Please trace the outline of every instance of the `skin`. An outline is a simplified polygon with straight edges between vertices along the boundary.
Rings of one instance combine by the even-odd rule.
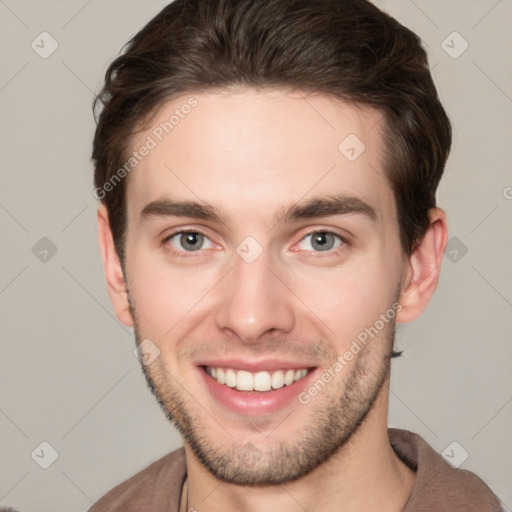
[[[388,440],[389,357],[393,343],[395,322],[412,322],[426,307],[436,287],[447,237],[445,212],[437,207],[430,212],[431,226],[409,257],[401,249],[394,196],[385,176],[382,142],[383,119],[379,112],[325,96],[308,96],[281,90],[230,89],[222,92],[193,94],[199,104],[140,163],[128,178],[127,197],[128,218],[125,273],[114,248],[105,205],[98,207],[99,240],[110,294],[119,321],[135,327],[137,340],[150,339],[161,352],[152,364],[143,368],[154,394],[183,435],[187,459],[188,485],[181,509],[194,508],[200,511],[319,511],[402,510],[413,488],[416,474],[398,459]],[[357,335],[375,323],[397,300],[401,307],[396,316],[307,405],[295,400],[277,412],[261,415],[234,413],[213,398],[198,375],[197,362],[208,357],[236,356],[246,361],[272,357],[306,362],[325,371],[338,356],[346,352]],[[357,196],[375,209],[375,222],[361,212],[289,221],[280,217],[284,209],[296,203],[334,194]],[[223,213],[221,223],[192,217],[153,216],[141,220],[141,210],[153,201],[169,198],[209,203]],[[132,145],[137,149],[158,124],[168,119],[190,96],[173,99],[158,111],[149,129],[138,134]],[[207,235],[199,251],[186,251],[179,236],[163,241],[179,229],[200,231]],[[337,148],[348,134],[356,134],[367,148],[355,161],[349,161]],[[263,253],[249,264],[235,250],[249,235],[259,242]],[[322,252],[309,235],[314,229],[340,235],[333,248]]]

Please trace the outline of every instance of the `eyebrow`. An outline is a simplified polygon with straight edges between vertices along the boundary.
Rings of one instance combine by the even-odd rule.
[[[281,210],[276,217],[276,223],[284,223],[337,215],[359,214],[363,215],[373,222],[377,221],[377,213],[375,208],[357,196],[337,195],[331,195],[323,197],[317,197],[302,203],[297,203]],[[171,216],[195,218],[220,224],[227,224],[227,216],[211,204],[192,201],[180,201],[169,199],[163,199],[154,201],[146,205],[140,213],[140,222],[154,218]]]
[[[365,216],[373,222],[377,221],[377,213],[375,208],[363,200],[355,196],[339,195],[333,195],[331,196],[314,198],[304,203],[298,203],[291,206],[282,213],[279,217],[281,222],[289,222],[307,219],[312,219],[327,216],[355,214],[361,214]]]
[[[176,216],[177,217],[191,217],[218,223],[224,223],[222,215],[217,211],[215,207],[206,203],[202,203],[191,201],[177,201],[168,199],[154,201],[146,205],[141,212],[140,217],[140,222],[156,217]]]

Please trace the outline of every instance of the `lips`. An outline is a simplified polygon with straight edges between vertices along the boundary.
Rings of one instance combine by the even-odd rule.
[[[255,417],[275,413],[291,406],[296,402],[299,394],[313,381],[320,368],[303,362],[279,361],[277,359],[261,361],[250,361],[237,359],[202,361],[196,368],[210,396],[220,405],[238,415]]]

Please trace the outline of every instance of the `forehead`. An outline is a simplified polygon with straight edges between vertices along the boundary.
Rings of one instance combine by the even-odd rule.
[[[383,169],[382,129],[384,124],[382,114],[372,108],[358,106],[327,96],[312,96],[290,91],[241,89],[236,91],[184,95],[165,104],[152,119],[149,127],[138,134],[132,145],[132,151],[139,151],[144,146],[149,148],[129,176],[127,195],[129,217],[141,211],[149,202],[170,197],[179,200],[203,201],[220,206],[228,215],[243,218],[245,214],[255,217],[267,211],[272,216],[281,207],[307,197],[338,193],[357,196],[379,209],[388,207],[392,194]]]

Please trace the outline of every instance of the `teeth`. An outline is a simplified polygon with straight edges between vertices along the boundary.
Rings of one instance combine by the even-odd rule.
[[[240,391],[257,391],[264,392],[273,389],[279,389],[301,379],[307,375],[308,369],[291,370],[278,370],[273,372],[261,371],[254,373],[242,370],[236,370],[228,368],[222,368],[206,367],[206,372],[218,382],[231,388],[235,388]]]
[[[271,383],[272,381],[272,388],[274,389],[278,389],[283,387],[284,385],[284,374],[282,370],[278,370],[272,374]]]
[[[285,375],[284,378],[284,383],[285,385],[289,385],[294,382],[294,378],[295,372],[294,370],[288,370]]]
[[[238,371],[236,377],[237,381],[236,382],[236,388],[240,391],[253,391],[253,377],[251,373],[246,371]]]
[[[237,375],[235,371],[231,369],[227,369],[225,373],[225,385],[232,388],[236,387],[237,383]]]
[[[270,391],[271,387],[272,387],[271,382],[271,377],[269,372],[263,371],[255,374],[253,380],[254,386],[254,390],[259,391]]]
[[[307,370],[306,369],[303,369],[295,371],[294,377],[294,381],[296,381],[302,378],[307,374]]]

